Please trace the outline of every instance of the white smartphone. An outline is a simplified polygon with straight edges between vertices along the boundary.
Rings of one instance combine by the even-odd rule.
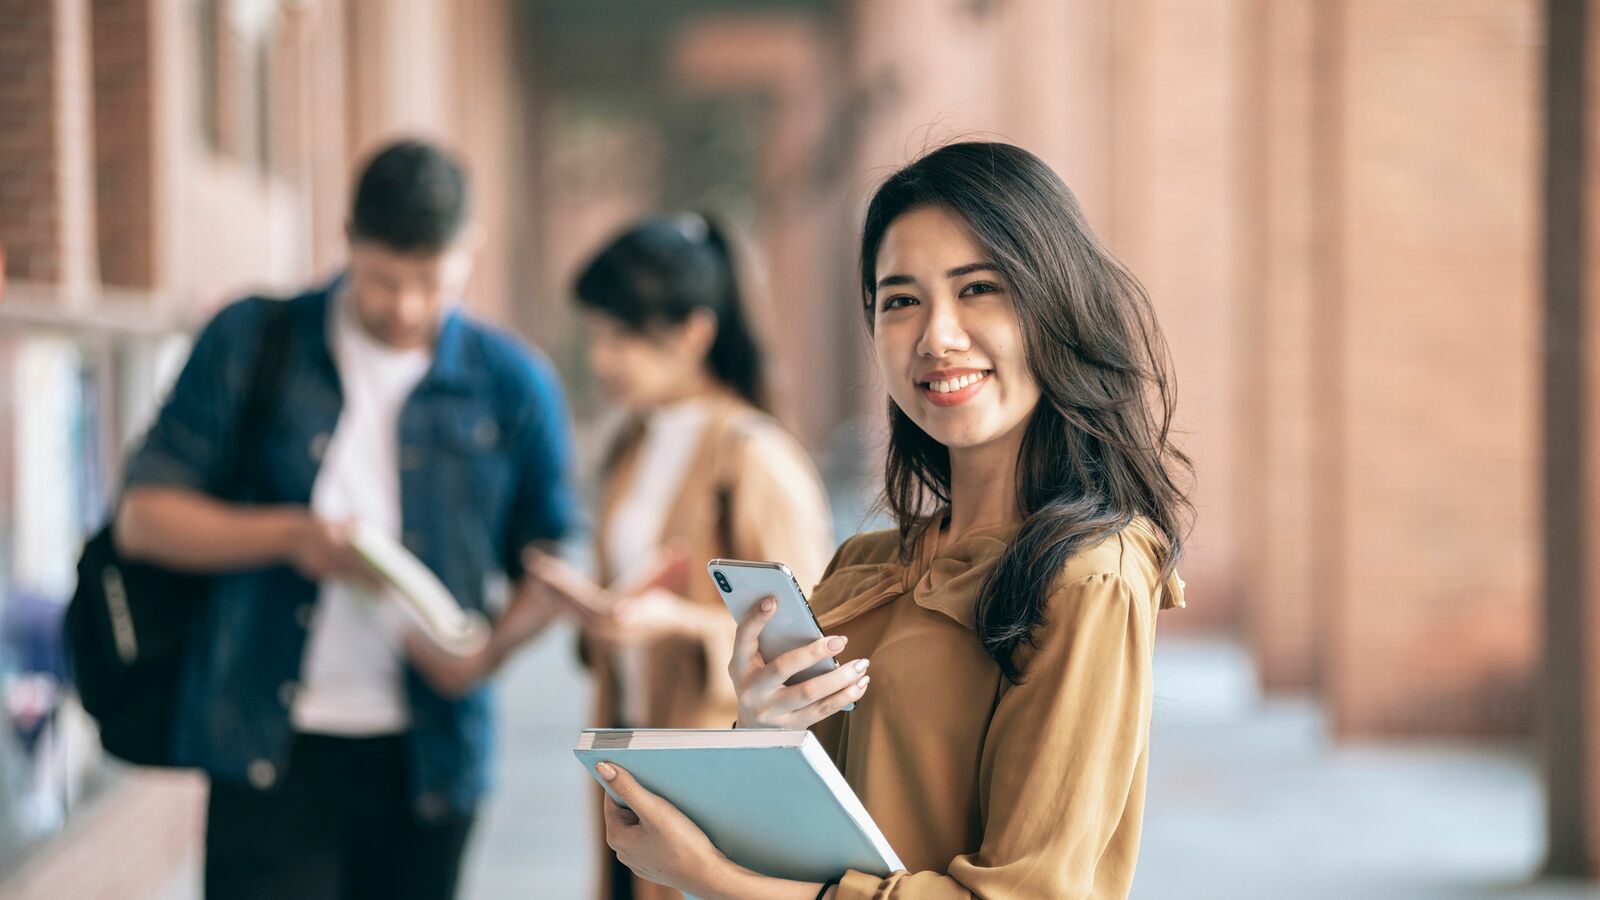
[[[797,581],[788,567],[781,563],[724,559],[712,559],[706,567],[734,619],[741,622],[764,597],[773,596],[778,608],[759,635],[758,645],[763,658],[768,661],[820,639],[823,634]],[[836,658],[829,657],[794,675],[785,684],[793,685],[838,668]]]

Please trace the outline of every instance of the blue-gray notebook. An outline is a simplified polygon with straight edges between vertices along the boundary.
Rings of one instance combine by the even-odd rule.
[[[697,824],[730,860],[760,874],[819,883],[853,869],[883,877],[904,867],[836,766],[810,732],[767,729],[584,729],[574,752],[594,777],[597,762],[612,762],[632,773],[643,787],[668,799]]]

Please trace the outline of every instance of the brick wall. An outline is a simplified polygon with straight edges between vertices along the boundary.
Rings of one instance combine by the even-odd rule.
[[[1239,246],[1242,224],[1242,195],[1238,187],[1241,140],[1239,132],[1240,4],[1234,0],[1203,4],[1155,0],[1138,0],[1114,5],[1111,123],[1112,161],[1109,234],[1111,245],[1148,289],[1173,353],[1179,404],[1175,427],[1180,443],[1194,460],[1196,521],[1183,571],[1189,586],[1190,608],[1170,621],[1174,628],[1226,628],[1235,623],[1240,557],[1235,538],[1237,396],[1239,389],[1236,304],[1240,295]]]
[[[1547,60],[1544,99],[1543,341],[1545,477],[1543,560],[1545,618],[1540,703],[1547,845],[1544,871],[1556,876],[1600,877],[1600,711],[1594,700],[1600,693],[1600,443],[1595,426],[1600,420],[1600,195],[1600,35],[1600,19],[1592,2],[1546,3]]]
[[[1113,159],[1108,129],[1114,114],[1114,85],[1111,79],[1113,4],[1107,0],[1023,0],[1006,4],[1001,25],[1006,52],[996,62],[1002,67],[1001,110],[1013,139],[1048,162],[1071,187],[1093,226],[1108,234],[1112,219],[1110,200]]]
[[[13,278],[55,281],[60,269],[58,194],[55,175],[58,167],[54,129],[56,86],[53,76],[53,7],[35,0],[0,0],[0,17],[8,26],[0,31],[0,244],[6,245],[8,274]]]
[[[1242,248],[1239,533],[1251,550],[1241,560],[1243,626],[1267,691],[1309,689],[1315,680],[1318,595],[1312,565],[1317,543],[1313,527],[1314,394],[1314,311],[1318,287],[1314,177],[1319,120],[1315,84],[1317,22],[1313,0],[1252,0],[1247,9],[1244,57],[1243,177],[1247,222]]]
[[[1537,460],[1536,241],[1538,8],[1532,1],[1351,0],[1337,21],[1340,136],[1338,170],[1326,173],[1338,194],[1339,398],[1334,448],[1340,457],[1339,597],[1328,642],[1328,697],[1336,726],[1344,733],[1486,731],[1527,728],[1536,618]]]
[[[157,283],[154,219],[155,88],[150,0],[101,0],[95,4],[92,20],[93,78],[97,232],[101,283],[120,287],[151,288]]]
[[[475,186],[474,217],[485,229],[485,241],[468,292],[469,300],[482,315],[508,326],[527,325],[532,335],[539,336],[538,323],[523,315],[522,307],[529,303],[529,286],[520,280],[519,262],[532,238],[524,229],[525,211],[533,200],[519,152],[530,138],[524,130],[517,54],[519,34],[514,13],[508,4],[476,2],[461,5],[449,24],[454,35],[447,34],[448,65],[451,78],[449,138],[462,154]]]
[[[1582,510],[1580,533],[1561,535],[1562,544],[1572,548],[1577,537],[1582,595],[1576,599],[1580,605],[1576,633],[1547,638],[1547,646],[1559,643],[1576,649],[1578,685],[1562,685],[1555,690],[1576,691],[1578,716],[1583,759],[1582,801],[1585,807],[1581,874],[1600,879],[1600,705],[1595,702],[1600,696],[1600,11],[1593,2],[1587,2],[1587,31],[1580,39],[1586,43],[1584,134],[1586,156],[1578,162],[1585,187],[1578,213],[1586,218],[1581,247],[1582,324],[1577,340],[1581,342],[1581,357],[1574,373],[1580,378],[1578,405],[1578,427],[1582,442],[1567,459],[1575,460],[1578,484],[1552,484],[1553,490],[1573,490]],[[1561,602],[1554,596],[1545,597],[1547,605]],[[1546,667],[1547,676],[1561,671]],[[1547,458],[1558,452],[1550,447]],[[1542,687],[1551,690],[1548,680]]]
[[[352,153],[345,127],[349,117],[350,91],[321,89],[323,85],[343,83],[348,74],[346,23],[343,0],[324,0],[308,13],[308,20],[296,26],[296,38],[305,44],[305,143],[307,180],[311,272],[326,272],[343,260],[345,249],[345,228],[351,189]]]

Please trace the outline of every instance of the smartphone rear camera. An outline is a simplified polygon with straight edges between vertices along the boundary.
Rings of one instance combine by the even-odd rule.
[[[713,573],[717,584],[722,591],[726,593],[731,593],[733,589],[731,585],[725,576],[720,570]]]

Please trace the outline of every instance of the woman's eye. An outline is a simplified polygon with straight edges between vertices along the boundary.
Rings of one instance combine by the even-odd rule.
[[[999,291],[999,286],[993,282],[981,281],[968,284],[961,289],[961,296],[968,296],[982,294],[994,293]]]
[[[908,295],[894,295],[885,299],[882,303],[882,308],[886,311],[895,309],[914,304],[917,302],[915,298]]]

